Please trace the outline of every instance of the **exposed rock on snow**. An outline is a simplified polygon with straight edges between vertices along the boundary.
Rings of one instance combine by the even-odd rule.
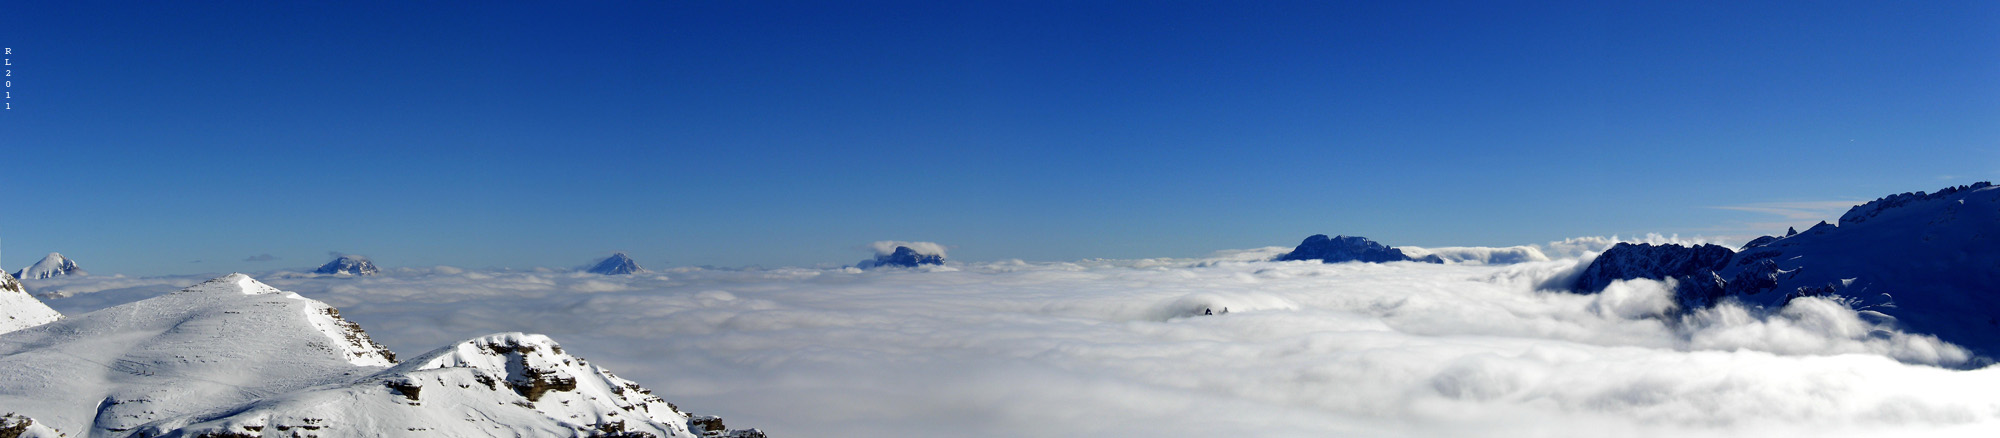
[[[26,292],[23,284],[4,272],[0,272],[0,333],[6,333],[55,321],[61,317],[59,313]]]
[[[351,275],[366,276],[378,274],[379,270],[370,260],[365,257],[357,255],[340,255],[336,259],[325,264],[318,268],[314,273],[326,275]]]
[[[1444,263],[1443,259],[1435,255],[1428,255],[1421,258],[1410,257],[1399,249],[1385,246],[1363,237],[1355,236],[1338,236],[1331,238],[1322,234],[1316,234],[1308,237],[1291,252],[1278,256],[1274,261],[1318,260],[1324,263],[1339,263],[1353,261],[1376,263],[1399,261],[1415,261],[1429,263]]]
[[[374,436],[407,434],[449,436],[623,436],[694,437],[687,416],[638,385],[569,355],[547,337],[515,333],[493,335],[442,348],[397,366],[393,355],[326,304],[274,288],[240,274],[228,275],[176,292],[0,335],[0,385],[0,409],[81,436]]]
[[[619,252],[597,262],[585,272],[604,275],[625,275],[648,272],[640,266],[636,262],[623,252]]]
[[[194,418],[192,425],[174,421],[149,424],[146,435],[177,433],[186,436],[261,436],[272,430],[310,429],[319,436],[369,436],[393,431],[441,435],[695,437],[708,429],[730,436],[763,436],[756,429],[734,431],[696,428],[689,416],[640,386],[563,352],[561,346],[541,335],[503,332],[445,347],[347,385],[303,391],[256,402],[214,418]]]
[[[875,259],[861,262],[856,266],[863,269],[888,266],[897,267],[917,267],[921,265],[943,265],[944,256],[940,253],[924,253],[907,246],[896,246],[893,251],[886,254],[878,254]]]
[[[30,418],[12,413],[0,414],[0,438],[56,438],[65,436],[57,431],[37,422]]]
[[[30,266],[17,271],[14,275],[18,279],[36,280],[68,275],[88,275],[75,262],[58,253],[51,253],[41,260]]]

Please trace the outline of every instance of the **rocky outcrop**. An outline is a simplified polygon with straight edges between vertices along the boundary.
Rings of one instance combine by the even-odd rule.
[[[942,265],[945,257],[941,254],[929,254],[921,253],[907,246],[897,246],[891,253],[878,255],[875,259],[862,262],[857,266],[862,268],[891,267],[917,267],[921,265]]]
[[[1316,234],[1308,237],[1291,252],[1278,256],[1275,261],[1317,260],[1326,263],[1340,263],[1353,261],[1375,263],[1402,261],[1414,261],[1428,263],[1444,263],[1443,259],[1431,254],[1421,258],[1413,258],[1396,248],[1386,246],[1363,237],[1353,236],[1336,236],[1331,238],[1322,234]]]

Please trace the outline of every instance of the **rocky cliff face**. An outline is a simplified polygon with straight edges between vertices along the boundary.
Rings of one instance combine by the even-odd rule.
[[[1363,237],[1353,236],[1338,236],[1330,238],[1322,234],[1317,234],[1308,237],[1292,251],[1277,257],[1276,261],[1317,260],[1326,263],[1338,263],[1354,261],[1376,263],[1399,261],[1415,261],[1429,263],[1443,263],[1442,259],[1434,255],[1429,255],[1422,258],[1414,258],[1407,255],[1401,250],[1383,245]]]

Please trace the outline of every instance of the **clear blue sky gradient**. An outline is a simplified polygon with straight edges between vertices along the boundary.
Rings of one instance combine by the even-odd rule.
[[[1587,235],[1750,233],[1773,218],[1719,206],[1870,198],[2000,177],[2000,2],[1577,2],[1569,3],[1241,2],[565,2],[425,3],[181,2],[12,2],[0,7],[0,44],[12,48],[13,108],[0,115],[0,192],[9,200],[0,219],[9,270],[60,250],[97,272],[151,275],[316,266],[333,250],[369,255],[384,266],[567,267],[622,249],[650,267],[851,264],[873,240],[936,240],[964,260],[1195,256],[1221,249],[1295,244],[1309,233],[1364,235],[1395,246],[1516,245]],[[244,261],[269,252],[280,261]]]

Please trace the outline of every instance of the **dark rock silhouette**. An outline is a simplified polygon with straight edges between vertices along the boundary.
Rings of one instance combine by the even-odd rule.
[[[1316,234],[1307,238],[1292,251],[1276,258],[1275,261],[1318,260],[1324,263],[1339,263],[1353,261],[1376,263],[1400,261],[1412,261],[1443,264],[1443,259],[1432,254],[1422,258],[1411,258],[1398,249],[1385,246],[1363,237],[1353,236],[1338,236],[1330,238],[1322,234]]]

